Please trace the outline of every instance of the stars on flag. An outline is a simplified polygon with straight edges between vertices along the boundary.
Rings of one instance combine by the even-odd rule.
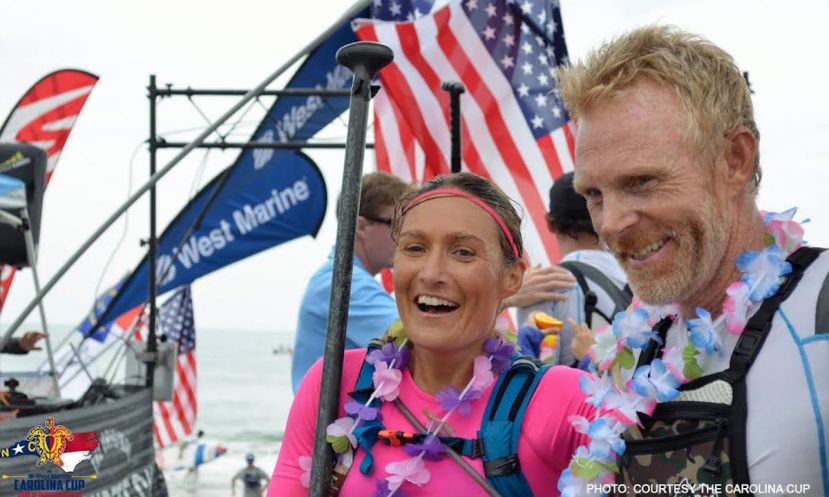
[[[536,138],[549,133],[565,123],[568,118],[559,97],[555,91],[554,70],[556,65],[567,61],[567,54],[561,27],[561,16],[557,1],[543,0],[461,0],[461,6],[496,65],[510,82],[526,119]],[[433,0],[373,0],[372,14],[374,18],[393,21],[416,20],[433,9]]]

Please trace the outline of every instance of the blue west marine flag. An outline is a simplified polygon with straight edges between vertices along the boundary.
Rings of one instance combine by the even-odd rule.
[[[323,176],[313,161],[303,153],[295,151],[275,150],[272,160],[264,162],[239,161],[222,172],[200,191],[161,234],[158,241],[157,278],[159,294],[189,283],[204,275],[269,248],[305,235],[316,236],[326,212],[327,195]],[[127,278],[104,312],[99,315],[94,326],[88,328],[91,332],[147,300],[149,267],[147,256]],[[201,221],[197,222],[197,218],[209,201]]]

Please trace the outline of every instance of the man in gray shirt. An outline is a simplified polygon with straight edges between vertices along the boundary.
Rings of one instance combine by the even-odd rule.
[[[241,480],[244,490],[243,497],[261,497],[269,482],[269,477],[263,470],[253,465],[255,457],[252,453],[248,453],[245,458],[247,463],[247,466],[239,470],[234,476],[231,482],[231,494],[235,497],[236,480]],[[262,483],[264,479],[264,486]]]

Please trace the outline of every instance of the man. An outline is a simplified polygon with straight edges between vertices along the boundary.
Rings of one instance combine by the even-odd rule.
[[[231,495],[236,496],[236,480],[241,480],[244,489],[243,497],[261,497],[269,482],[269,476],[260,468],[254,466],[255,455],[249,452],[245,458],[247,463],[246,467],[239,470],[234,476],[231,481]],[[260,482],[264,481],[264,485]]]
[[[395,248],[395,244],[391,237],[391,225],[395,204],[408,187],[407,183],[395,176],[380,171],[363,175],[359,212],[354,245],[354,258],[345,348],[366,347],[371,339],[382,335],[389,325],[398,318],[398,311],[393,298],[385,291],[374,277],[383,269],[392,266]],[[311,278],[306,289],[300,306],[291,372],[293,389],[295,393],[305,373],[323,354],[327,325],[333,270],[334,249],[332,249],[327,260]]]
[[[715,408],[720,415],[707,429],[707,453],[693,454],[693,442],[670,454],[681,454],[677,460],[664,451],[646,458],[624,457],[623,474],[637,463],[643,472],[639,481],[698,483],[704,478],[760,486],[759,493],[774,493],[790,484],[809,485],[808,495],[829,495],[826,428],[829,412],[829,340],[815,332],[817,296],[829,270],[829,252],[823,252],[810,264],[792,292],[775,311],[773,299],[765,299],[761,308],[773,309],[765,317],[754,304],[747,312],[762,321],[759,331],[749,325],[740,337],[727,332],[716,318],[723,312],[726,289],[742,275],[735,265],[739,254],[765,249],[767,236],[763,218],[755,202],[760,176],[757,133],[749,89],[731,56],[705,39],[673,28],[653,26],[638,29],[604,45],[581,62],[558,70],[559,91],[572,117],[577,121],[575,189],[586,197],[594,227],[624,268],[635,294],[645,303],[660,306],[675,303],[680,315],[663,322],[664,348],[685,345],[689,339],[687,320],[697,317],[697,306],[711,313],[720,351],[700,357],[701,378],[680,387],[680,399],[694,407],[695,416]],[[642,353],[646,360],[664,349],[653,342]],[[657,405],[654,418],[669,412],[671,401]],[[688,421],[690,409],[672,412]],[[646,437],[653,435],[650,421],[643,428]],[[670,429],[675,423],[658,421]],[[699,417],[688,426],[699,426]]]
[[[575,331],[571,322],[588,323],[593,330],[601,325],[600,321],[609,322],[615,313],[626,308],[629,303],[625,288],[627,281],[625,274],[611,253],[602,249],[598,236],[593,228],[584,198],[573,190],[573,172],[568,172],[557,179],[549,190],[549,211],[546,217],[548,230],[555,236],[565,265],[575,263],[571,269],[582,274],[584,283],[593,294],[596,312],[589,317],[586,312],[584,288],[579,284],[561,292],[566,300],[548,300],[517,309],[518,323],[526,323],[533,312],[545,312],[566,323],[561,332],[559,364],[576,365],[586,352],[586,347],[580,351],[571,349]],[[519,342],[523,352],[538,356],[540,343],[543,336],[540,331],[532,327],[522,327],[519,331]],[[589,343],[589,335],[580,339]]]

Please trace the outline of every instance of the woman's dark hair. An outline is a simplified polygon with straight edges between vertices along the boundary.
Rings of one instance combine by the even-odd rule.
[[[405,210],[412,200],[418,196],[429,191],[444,188],[451,188],[463,191],[480,199],[500,215],[507,227],[518,251],[518,258],[523,257],[523,243],[520,229],[521,219],[513,205],[511,199],[495,184],[475,174],[467,172],[462,172],[449,175],[439,176],[419,187],[413,187],[402,196],[396,205],[392,227],[392,237],[397,241],[403,219],[406,214]],[[506,264],[510,265],[516,262],[517,258],[505,236],[499,228],[498,233],[501,250]]]

